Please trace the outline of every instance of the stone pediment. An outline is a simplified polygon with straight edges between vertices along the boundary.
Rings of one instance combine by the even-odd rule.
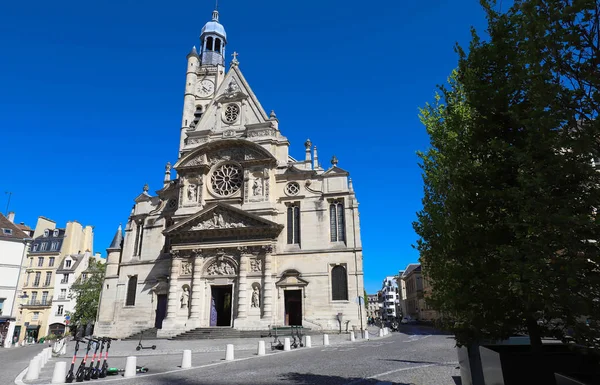
[[[278,281],[276,282],[276,286],[278,287],[295,286],[307,286],[309,282],[299,277],[300,273],[293,271],[295,272],[288,272],[284,273],[282,278]]]
[[[349,174],[347,171],[340,168],[336,166],[333,166],[327,170],[323,175],[323,177],[338,176],[348,176]]]
[[[255,235],[258,237],[262,235],[263,238],[276,238],[284,226],[258,216],[222,203],[212,203],[197,213],[185,219],[165,230],[163,234],[173,236],[176,238],[203,238],[204,236],[215,237],[221,237],[247,235]]]

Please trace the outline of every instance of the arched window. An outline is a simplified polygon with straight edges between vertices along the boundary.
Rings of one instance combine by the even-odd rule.
[[[220,52],[221,48],[221,40],[219,39],[215,39],[215,50],[216,52]]]
[[[207,40],[206,46],[206,50],[211,51],[213,50],[213,37],[208,37]]]
[[[339,265],[332,268],[331,272],[332,290],[332,300],[348,300],[347,274],[344,266]]]
[[[330,203],[330,228],[331,242],[345,242],[345,228],[344,211],[344,207],[343,200],[336,200]]]
[[[300,209],[298,203],[293,203],[288,205],[287,210],[287,244],[300,244]]]
[[[136,293],[137,287],[137,275],[134,275],[129,277],[128,285],[127,289],[126,306],[135,306]]]

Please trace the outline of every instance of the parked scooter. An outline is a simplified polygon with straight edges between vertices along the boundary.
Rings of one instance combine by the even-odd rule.
[[[72,383],[75,378],[75,376],[73,372],[77,357],[77,353],[79,348],[80,339],[75,339],[76,344],[75,347],[73,358],[72,360],[70,369],[67,374],[65,381],[67,383]]]
[[[107,373],[109,375],[117,375],[117,374],[125,372],[125,369],[113,368],[115,367],[111,368],[108,368]],[[150,370],[146,367],[142,366],[136,366],[136,373],[146,373]]]
[[[92,339],[88,339],[86,338],[88,341],[86,352],[78,368],[75,376],[76,378],[76,382],[83,382],[86,372],[86,363],[89,353],[91,347]]]
[[[99,378],[100,370],[100,364],[102,360],[102,354],[104,349],[105,343],[105,339],[103,338],[99,338],[97,342],[101,343],[100,352],[97,359],[96,366],[93,370],[91,374],[91,379],[97,379]]]
[[[94,371],[94,365],[100,345],[99,341],[93,338],[91,338],[92,343],[95,344],[95,348],[94,353],[90,362],[90,364],[86,371],[84,376],[84,380],[89,381]]]
[[[111,338],[107,337],[104,337],[103,340],[106,341],[106,348],[104,360],[99,374],[99,378],[104,378],[107,376],[108,366],[107,360],[108,358],[108,354],[111,344]]]
[[[150,349],[154,350],[156,349],[156,345],[148,346],[143,346],[142,343],[143,332],[141,332],[140,335],[140,339],[137,347],[136,348],[137,352],[138,351],[142,349]]]

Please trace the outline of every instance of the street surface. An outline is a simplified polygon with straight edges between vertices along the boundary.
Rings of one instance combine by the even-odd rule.
[[[11,348],[0,348],[0,385],[13,385],[15,377],[24,369],[28,366],[30,360],[44,348],[49,346],[46,344],[38,344],[21,347]]]
[[[144,365],[151,370],[146,374],[138,374],[136,378],[126,380],[119,376],[110,377],[105,380],[91,381],[98,384],[149,385],[167,384],[186,385],[196,384],[209,385],[243,384],[254,385],[287,384],[292,385],[391,385],[459,385],[459,372],[452,336],[437,334],[428,328],[403,325],[402,332],[379,338],[374,336],[376,329],[371,330],[373,336],[370,341],[359,340],[349,343],[347,335],[331,335],[331,346],[323,346],[321,337],[313,335],[313,347],[294,349],[290,352],[269,351],[269,339],[264,339],[267,343],[267,357],[256,357],[257,340],[169,341],[162,340],[144,341],[144,345],[157,343],[157,350],[134,351],[138,342],[126,341],[115,343],[115,354],[109,357],[110,366],[124,368],[126,355],[138,356],[138,365]],[[179,368],[182,349],[193,349],[192,369],[183,370]],[[30,382],[34,384],[48,384],[56,358],[45,367],[39,381]],[[235,355],[236,361],[224,362],[225,344],[233,342],[236,347]],[[69,356],[60,359],[69,362]]]

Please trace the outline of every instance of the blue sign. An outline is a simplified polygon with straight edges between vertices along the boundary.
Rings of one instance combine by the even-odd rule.
[[[71,319],[70,315],[66,315],[65,317],[65,321],[66,319],[67,321]]]

